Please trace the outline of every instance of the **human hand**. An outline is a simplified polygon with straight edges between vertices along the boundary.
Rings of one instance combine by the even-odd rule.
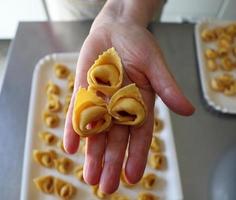
[[[106,193],[112,193],[117,189],[124,160],[126,149],[128,145],[128,156],[124,165],[124,169],[127,180],[131,183],[135,183],[139,181],[143,174],[146,165],[148,152],[150,144],[152,138],[154,109],[155,93],[159,96],[170,109],[179,114],[184,115],[191,115],[195,110],[181,92],[172,76],[167,69],[167,65],[158,44],[146,28],[139,25],[121,22],[117,23],[105,23],[97,27],[93,27],[90,32],[81,49],[76,70],[76,78],[75,87],[71,103],[68,111],[65,128],[64,141],[65,148],[68,153],[72,153],[76,152],[80,140],[79,135],[74,132],[71,121],[72,115],[74,97],[79,86],[87,87],[87,72],[99,55],[104,51],[114,46],[122,60],[124,71],[124,85],[134,82],[139,88],[142,95],[148,111],[147,119],[141,127],[131,127],[120,125],[113,125],[108,132],[99,134],[86,139],[86,151],[84,167],[84,178],[87,183],[94,185],[99,183],[100,189]]]

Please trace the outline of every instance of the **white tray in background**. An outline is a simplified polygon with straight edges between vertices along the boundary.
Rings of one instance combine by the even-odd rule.
[[[59,54],[54,54],[46,56],[39,61],[34,71],[32,83],[30,103],[28,117],[26,138],[25,142],[24,161],[22,176],[21,195],[21,200],[53,200],[58,199],[51,195],[44,194],[38,191],[33,183],[33,179],[42,175],[51,175],[59,177],[73,184],[77,189],[77,195],[72,199],[93,200],[97,199],[92,193],[90,187],[79,181],[73,175],[63,175],[59,173],[54,169],[49,169],[42,167],[33,161],[32,154],[33,149],[39,149],[43,150],[50,149],[54,149],[61,155],[67,156],[72,159],[76,163],[83,164],[84,157],[81,153],[77,153],[74,155],[66,155],[56,147],[48,147],[41,142],[38,138],[38,132],[42,130],[47,130],[52,132],[58,136],[62,137],[63,133],[63,125],[65,120],[64,114],[60,113],[61,122],[59,127],[54,129],[47,129],[42,121],[41,114],[46,104],[46,99],[45,90],[46,84],[50,79],[61,87],[62,93],[60,97],[61,102],[63,102],[66,94],[66,81],[57,79],[54,74],[52,67],[54,63],[63,63],[69,66],[71,71],[74,71],[77,61],[78,53],[61,53]],[[152,172],[156,173],[159,179],[153,190],[149,191],[159,196],[161,200],[182,200],[183,197],[179,172],[176,153],[173,134],[171,124],[168,108],[159,100],[156,101],[156,108],[158,113],[158,117],[164,121],[164,128],[161,133],[160,137],[164,144],[164,150],[163,152],[167,160],[167,169],[161,171],[153,170],[147,165],[145,172]],[[139,184],[131,189],[123,187],[121,183],[118,192],[129,196],[131,200],[137,199],[137,192],[144,191]]]
[[[204,50],[207,48],[214,48],[215,44],[204,43],[201,38],[201,31],[207,28],[212,28],[220,26],[224,26],[232,23],[236,23],[235,21],[226,21],[206,20],[198,22],[195,26],[195,39],[197,51],[198,64],[199,70],[200,75],[201,87],[203,91],[203,95],[208,105],[217,111],[224,113],[232,114],[236,114],[236,97],[234,96],[226,96],[220,93],[213,91],[210,86],[210,82],[211,78],[220,75],[223,71],[209,72],[206,66],[206,60],[204,54]],[[236,78],[236,70],[234,70],[229,73],[232,73]]]

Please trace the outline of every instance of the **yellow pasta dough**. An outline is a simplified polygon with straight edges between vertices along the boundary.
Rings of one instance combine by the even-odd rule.
[[[68,158],[64,157],[62,157],[54,160],[55,168],[56,168],[58,172],[65,174],[66,174],[70,173],[73,169],[73,161]]]
[[[62,152],[66,153],[64,146],[63,139],[59,139],[57,143],[57,147],[62,150]]]
[[[51,81],[50,81],[47,83],[46,90],[47,95],[52,95],[50,94],[59,95],[60,94],[60,90],[59,86],[55,84]]]
[[[221,65],[223,70],[229,71],[233,70],[234,66],[234,64],[232,60],[230,59],[232,58],[226,57],[225,57],[221,59],[222,65]]]
[[[79,90],[76,95],[75,100],[72,119],[73,129],[74,127],[75,132],[81,136],[85,137],[99,133],[105,131],[110,128],[111,122],[111,117],[108,112],[104,100],[96,95],[92,90],[87,90],[83,88],[79,88]]]
[[[150,149],[154,152],[160,152],[161,150],[161,142],[159,138],[155,136],[153,136],[152,139]]]
[[[142,186],[146,189],[152,189],[154,186],[156,182],[157,177],[156,176],[156,175],[152,173],[148,173],[150,174],[146,174],[142,179],[141,182]]]
[[[112,96],[108,105],[108,110],[114,119],[114,122],[118,124],[129,125],[141,125],[144,121],[146,117],[146,108],[139,90],[135,85],[136,84],[131,84],[124,87],[119,90]]]
[[[100,191],[98,185],[94,186],[92,186],[92,190],[94,195],[100,199],[104,199],[108,196],[106,194]]]
[[[67,114],[69,107],[72,95],[73,94],[68,94],[65,99],[65,103],[63,108],[63,112],[66,114]]]
[[[208,60],[207,61],[207,67],[209,71],[216,71],[219,67],[219,66],[216,62],[215,60],[210,59]]]
[[[203,41],[208,42],[209,42],[213,41],[217,39],[217,37],[214,31],[215,30],[203,30],[201,34],[201,36],[203,40]]]
[[[48,111],[53,112],[57,112],[61,110],[61,104],[58,96],[54,94],[50,94],[49,96],[48,94],[48,99],[46,108],[47,108]]]
[[[154,127],[153,132],[160,132],[163,128],[164,124],[163,126],[163,121],[160,119],[156,117],[154,119]]]
[[[151,167],[155,169],[159,169],[160,170],[164,168],[165,166],[165,158],[163,154],[159,153],[155,153],[151,154],[149,162]]]
[[[235,37],[236,35],[236,24],[231,24],[227,26],[226,29],[226,33],[230,35],[231,37]]]
[[[78,165],[75,169],[74,172],[74,176],[79,180],[82,182],[84,182],[83,173],[83,166],[82,165]]]
[[[218,57],[217,51],[213,49],[207,49],[206,48],[205,55],[207,59],[214,59]]]
[[[225,33],[225,28],[223,27],[217,27],[214,29],[213,30],[216,36],[216,40],[217,39],[222,35]]]
[[[33,180],[36,186],[36,188],[42,192],[49,194],[55,193],[54,192],[55,187],[54,184],[54,177],[52,176],[42,176],[37,178],[36,178]]]
[[[158,198],[152,194],[150,193],[145,192],[141,192],[140,194],[139,192],[138,199],[139,200],[158,200]]]
[[[53,168],[54,166],[54,161],[57,157],[57,156],[56,152],[52,150],[48,151],[46,151],[34,150],[33,153],[33,157],[36,162],[45,167],[49,168]]]
[[[68,90],[71,94],[73,91],[74,87],[75,75],[71,73],[68,77],[67,80],[68,78],[68,87],[67,85],[68,89]]]
[[[65,65],[60,63],[57,63],[53,66],[54,70],[54,71],[57,77],[61,79],[66,78],[67,78],[70,73],[70,72],[69,68]]]
[[[41,140],[48,145],[54,145],[57,141],[58,137],[57,139],[57,136],[50,132],[46,131],[41,131],[43,132],[39,132],[38,135]]]
[[[119,194],[112,194],[111,198],[109,199],[112,200],[128,200],[130,199],[126,196]]]
[[[106,95],[110,96],[120,88],[123,80],[123,68],[121,62],[121,60],[118,54],[114,48],[110,48],[101,55],[98,58],[89,70],[87,74],[87,79],[90,88],[101,92]]]
[[[72,198],[75,194],[76,192],[76,188],[71,184],[65,181],[58,178],[55,178],[55,184],[54,182],[55,188],[55,192],[60,198],[64,200],[68,200]]]
[[[233,82],[235,83],[233,83],[227,88],[225,88],[224,93],[225,95],[230,96],[236,95],[236,81]]]
[[[60,120],[57,114],[49,112],[50,111],[44,111],[43,116],[43,121],[44,121],[46,126],[50,128],[54,128],[58,126],[60,121]]]
[[[236,95],[236,81],[232,75],[227,73],[224,74],[219,76],[212,79],[211,82],[211,88],[216,91],[219,92],[221,92],[228,96],[231,96]]]

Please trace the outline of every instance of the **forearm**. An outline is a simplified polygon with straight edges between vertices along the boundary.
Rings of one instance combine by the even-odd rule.
[[[148,24],[152,19],[156,11],[160,8],[162,3],[163,3],[163,0],[108,0],[99,14],[95,20],[93,26],[99,26],[98,24],[102,23],[117,22],[125,22],[138,24],[146,27]]]

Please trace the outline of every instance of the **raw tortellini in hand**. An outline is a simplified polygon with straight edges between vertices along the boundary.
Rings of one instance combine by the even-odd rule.
[[[92,90],[87,90],[83,88],[80,88],[76,96],[75,101],[72,120],[74,129],[79,135],[84,136],[89,136],[94,134],[99,133],[108,129],[111,123],[111,116],[110,116],[106,107],[105,101],[100,97],[96,96],[96,92],[95,94]]]
[[[131,125],[141,125],[145,119],[146,113],[145,105],[142,99],[142,97],[140,93],[138,88],[133,84],[131,84],[124,87],[119,90],[112,96],[108,106],[109,113],[113,116],[114,120],[114,122],[118,124]]]
[[[123,68],[121,62],[121,60],[114,48],[110,48],[101,55],[98,58],[89,70],[87,74],[87,78],[89,85],[90,88],[94,89],[103,93],[106,95],[110,96],[120,88],[123,81]]]
[[[110,48],[101,55],[98,58],[88,72],[87,79],[89,85],[88,89],[83,88],[79,88],[75,98],[72,120],[73,127],[76,133],[77,133],[81,136],[86,137],[106,131],[111,127],[113,121],[118,124],[127,125],[135,125],[140,126],[144,121],[146,117],[146,108],[139,90],[133,83],[122,88],[121,87],[123,80],[123,69],[120,58],[114,48]],[[105,97],[98,96],[98,93],[105,95]]]

